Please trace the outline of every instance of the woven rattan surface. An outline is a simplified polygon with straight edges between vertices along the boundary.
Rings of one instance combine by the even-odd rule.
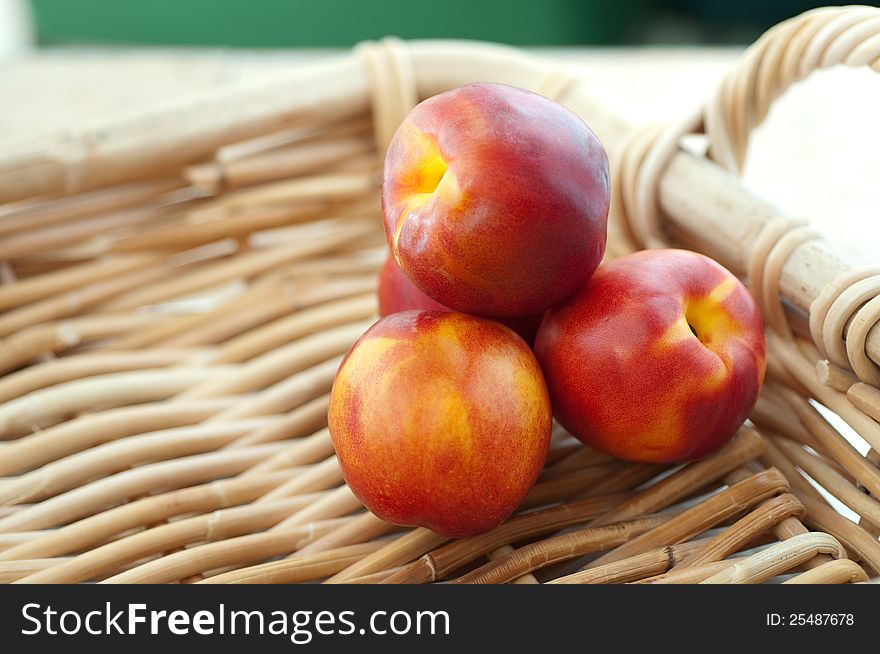
[[[880,430],[878,269],[852,269],[812,230],[759,200],[736,180],[751,130],[791,82],[830,64],[880,67],[880,13],[872,8],[817,11],[774,29],[755,46],[701,109],[670,128],[633,125],[594,94],[581,73],[502,48],[480,44],[387,41],[361,45],[352,55],[303,67],[273,81],[147,110],[0,151],[0,274],[0,582],[372,582],[661,583],[854,582],[880,575]],[[751,420],[722,451],[684,467],[622,463],[589,449],[558,429],[543,474],[516,516],[489,534],[452,541],[426,530],[395,528],[366,512],[342,481],[326,427],[327,397],[339,359],[375,317],[375,280],[386,249],[377,205],[381,154],[397,124],[418,99],[466,82],[485,79],[517,84],[555,98],[587,118],[610,150],[615,192],[608,257],[667,242],[707,252],[744,277],[766,315],[769,377]],[[683,134],[705,134],[709,156],[679,148]],[[866,443],[867,456],[852,446],[833,411]],[[857,523],[831,508],[828,493],[859,516]]]

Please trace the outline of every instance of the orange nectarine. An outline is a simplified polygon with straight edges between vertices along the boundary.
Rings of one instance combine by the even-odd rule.
[[[452,311],[424,293],[409,280],[390,255],[386,260],[380,272],[378,288],[379,313],[381,317],[402,311],[416,309],[421,310]],[[518,334],[531,346],[534,341],[543,313],[530,315],[499,318],[498,321],[514,330]]]
[[[396,263],[390,255],[380,270],[378,287],[377,292],[379,304],[379,315],[383,317],[395,313],[408,310],[419,310],[452,311],[423,292],[410,281]]]
[[[639,252],[602,265],[578,294],[566,303],[548,311],[537,335],[535,350],[544,371],[558,421],[586,444],[624,459],[649,462],[686,461],[702,457],[728,441],[753,409],[765,374],[765,346],[760,312],[750,294],[734,275],[706,256],[682,250],[654,250]]]
[[[410,279],[430,297],[455,310],[491,317],[537,314],[575,292],[596,269],[604,253],[609,202],[609,174],[606,154],[596,135],[575,113],[544,97],[515,87],[481,82],[454,89],[425,100],[411,111],[392,138],[385,160],[382,201],[385,228],[392,255]]]
[[[380,319],[353,346],[341,364],[331,394],[328,418],[331,435],[344,477],[355,495],[376,515],[395,524],[425,526],[446,535],[458,537],[487,531],[501,523],[515,510],[535,482],[548,452],[551,428],[551,408],[543,376],[531,350],[518,335],[497,322],[452,312],[406,311]]]

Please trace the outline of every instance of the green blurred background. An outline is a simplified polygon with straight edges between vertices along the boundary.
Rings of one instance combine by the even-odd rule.
[[[518,45],[550,45],[676,43],[746,43],[777,21],[817,5],[797,0],[742,0],[738,2],[716,2],[703,0],[434,0],[207,0],[30,0],[39,44],[108,43],[252,47],[322,47],[345,46],[391,34],[406,38],[454,37],[497,41]]]

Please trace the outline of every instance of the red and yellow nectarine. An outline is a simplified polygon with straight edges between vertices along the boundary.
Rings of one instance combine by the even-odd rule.
[[[408,311],[381,318],[353,346],[341,364],[331,394],[328,418],[330,431],[344,477],[355,495],[376,515],[395,524],[424,526],[454,538],[483,532],[497,526],[514,511],[535,482],[548,452],[551,428],[551,410],[545,382],[533,353],[521,338],[499,323],[454,312]]]
[[[380,269],[378,287],[377,291],[379,308],[379,315],[383,317],[391,314],[409,310],[452,311],[423,292],[410,281],[396,263],[390,255]]]
[[[411,111],[392,139],[385,158],[382,198],[385,229],[392,255],[410,279],[430,297],[455,310],[491,317],[537,314],[575,292],[596,269],[604,253],[609,202],[609,174],[606,154],[597,137],[577,115],[551,100],[525,90],[498,84],[478,83],[454,89],[425,100]]]
[[[547,313],[537,336],[535,350],[544,371],[558,421],[586,444],[624,459],[648,462],[676,462],[700,458],[727,442],[753,409],[765,374],[765,348],[761,315],[754,301],[737,277],[706,256],[682,250],[642,251],[602,265],[575,297]]]
[[[452,311],[424,293],[409,280],[390,255],[386,260],[380,272],[378,288],[379,314],[383,317],[390,314],[413,309],[420,310]],[[531,347],[544,314],[533,314],[531,315],[506,317],[497,320],[516,331]]]

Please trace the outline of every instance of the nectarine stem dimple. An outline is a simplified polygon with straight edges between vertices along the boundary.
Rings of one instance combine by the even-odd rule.
[[[419,182],[415,188],[415,192],[405,201],[405,208],[398,220],[393,236],[392,247],[396,260],[399,239],[405,223],[411,218],[415,210],[431,202],[445,180],[452,178],[445,160],[438,154],[426,158],[419,167]]]
[[[425,175],[423,179],[423,184],[419,191],[426,194],[433,194],[441,184],[449,169],[442,157],[438,156],[426,162],[425,171]]]
[[[708,345],[712,335],[725,328],[725,316],[722,310],[708,297],[687,300],[684,319],[694,336],[704,344]]]

